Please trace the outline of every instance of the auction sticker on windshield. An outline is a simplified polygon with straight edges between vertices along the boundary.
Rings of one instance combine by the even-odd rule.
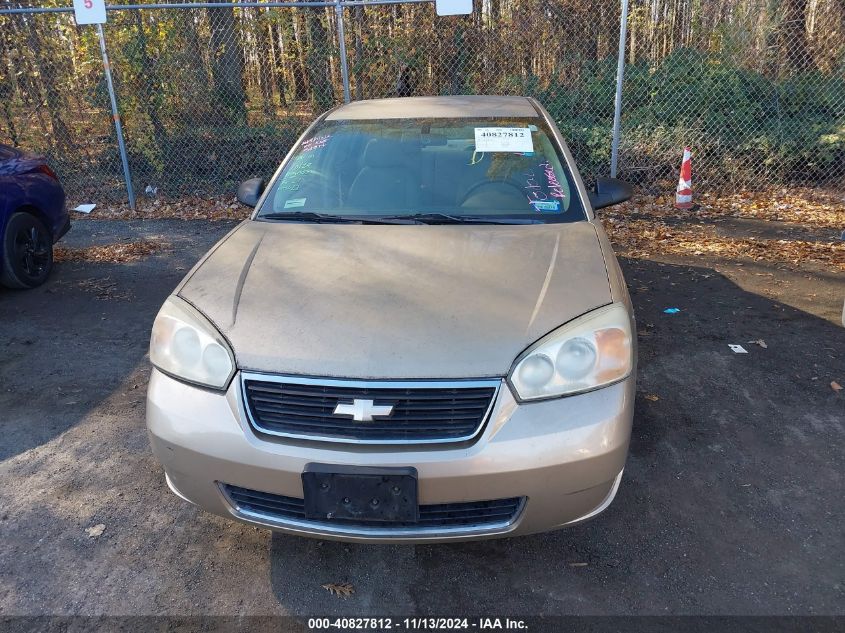
[[[530,204],[532,204],[538,211],[553,212],[558,212],[560,207],[559,201],[555,200],[546,201],[536,200],[531,200]]]
[[[480,152],[534,152],[533,143],[529,128],[493,127],[475,128],[475,151]]]
[[[299,198],[297,199],[291,199],[286,201],[284,205],[285,209],[291,208],[302,207],[306,204],[306,198]]]

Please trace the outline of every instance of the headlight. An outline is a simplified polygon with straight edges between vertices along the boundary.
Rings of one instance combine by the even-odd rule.
[[[224,389],[233,375],[235,366],[233,354],[227,343],[213,325],[188,303],[172,295],[165,301],[156,318],[153,326],[150,347],[150,360],[155,367],[166,373],[189,382],[217,389]]]
[[[509,375],[508,380],[518,398],[523,401],[556,397],[587,391],[606,386],[625,378],[631,373],[633,362],[632,338],[629,313],[623,304],[615,303],[588,313],[564,325],[537,342],[519,357]]]

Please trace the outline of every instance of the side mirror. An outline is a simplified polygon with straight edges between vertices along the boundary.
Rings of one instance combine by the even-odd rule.
[[[237,200],[243,204],[251,207],[255,207],[263,192],[265,187],[265,181],[261,178],[252,178],[241,183],[237,191]]]
[[[603,177],[596,178],[595,189],[587,193],[594,211],[595,210],[613,205],[629,200],[633,194],[633,189],[631,185],[619,179]]]

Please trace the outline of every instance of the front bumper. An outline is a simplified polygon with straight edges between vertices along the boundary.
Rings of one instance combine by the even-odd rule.
[[[71,224],[70,217],[66,210],[64,212],[64,221],[60,224],[58,230],[55,231],[53,241],[55,243],[59,241],[71,228]]]
[[[188,386],[153,369],[148,392],[147,420],[153,451],[164,466],[169,486],[181,497],[212,513],[295,534],[351,541],[384,542],[422,542],[464,540],[540,532],[580,522],[598,514],[609,505],[618,488],[627,453],[633,415],[634,377],[590,393],[554,400],[517,404],[506,384],[502,386],[481,434],[471,442],[455,445],[363,446],[299,440],[269,440],[256,436],[247,423],[239,380],[234,379],[225,394]],[[419,504],[442,504],[521,497],[526,499],[511,521],[493,526],[432,529],[353,528],[279,519],[240,510],[223,491],[223,484],[295,498],[302,498],[302,471],[311,462],[357,466],[412,466],[417,468]]]

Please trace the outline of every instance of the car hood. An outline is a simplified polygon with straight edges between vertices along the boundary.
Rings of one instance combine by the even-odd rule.
[[[188,277],[177,293],[210,318],[232,344],[239,368],[276,373],[357,378],[471,378],[505,375],[518,354],[542,336],[575,317],[611,301],[608,278],[595,227],[588,222],[534,225],[363,225],[279,223],[247,221],[222,241]]]

